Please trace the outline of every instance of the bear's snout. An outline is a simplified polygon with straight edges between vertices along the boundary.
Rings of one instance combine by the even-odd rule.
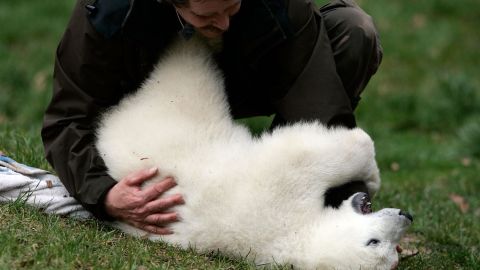
[[[403,216],[410,220],[410,222],[413,222],[413,216],[407,212],[402,210],[400,210],[399,215]]]

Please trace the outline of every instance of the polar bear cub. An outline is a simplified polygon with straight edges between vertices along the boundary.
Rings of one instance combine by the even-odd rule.
[[[355,180],[363,180],[372,196],[380,186],[379,172],[375,161],[373,141],[362,129],[326,128],[318,122],[305,122],[279,128],[258,138],[253,137],[247,129],[232,120],[224,91],[222,75],[211,58],[209,49],[200,41],[194,39],[187,41],[179,40],[172,46],[137,92],[123,99],[120,104],[106,113],[100,123],[97,134],[97,147],[112,177],[118,180],[132,172],[155,166],[162,172],[147,185],[173,175],[178,185],[169,193],[182,193],[186,204],[175,208],[183,220],[170,225],[175,234],[164,236],[153,235],[119,222],[117,226],[128,233],[174,244],[186,248],[193,247],[200,252],[220,250],[224,254],[234,257],[247,257],[259,264],[290,264],[301,269],[389,269],[397,264],[398,256],[395,247],[411,221],[399,209],[384,209],[373,214],[365,210],[369,203],[367,194],[356,193],[337,208],[324,207],[324,194],[328,189]]]

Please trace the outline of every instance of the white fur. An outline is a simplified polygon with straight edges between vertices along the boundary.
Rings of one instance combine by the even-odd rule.
[[[300,123],[277,129],[258,138],[254,138],[245,127],[235,123],[231,118],[225,95],[222,76],[211,59],[209,51],[200,41],[177,42],[157,66],[138,92],[124,99],[120,104],[105,115],[98,130],[97,146],[113,178],[120,179],[132,172],[155,166],[162,172],[149,184],[171,175],[179,184],[168,193],[182,193],[186,204],[175,208],[183,220],[170,225],[175,234],[162,237],[150,234],[122,223],[116,225],[125,231],[138,236],[146,235],[153,240],[162,240],[185,248],[193,247],[200,252],[218,250],[233,257],[246,256],[258,263],[288,263],[303,269],[389,269],[397,259],[395,245],[404,229],[395,218],[385,218],[392,210],[366,215],[357,214],[348,202],[338,209],[324,208],[323,195],[328,188],[353,180],[364,179],[372,195],[378,190],[380,184],[379,173],[374,157],[374,146],[369,136],[359,128],[351,130],[340,128],[328,129],[316,122]],[[382,248],[365,247],[365,243],[372,234],[390,244]]]

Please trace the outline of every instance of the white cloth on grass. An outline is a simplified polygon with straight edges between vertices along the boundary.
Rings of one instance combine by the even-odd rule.
[[[57,176],[54,175],[47,171],[21,164],[6,156],[0,154],[0,203],[11,202],[21,200],[27,204],[40,209],[48,214],[53,214],[80,219],[88,219],[94,217],[91,213],[84,209],[82,205],[72,197],[69,194]]]

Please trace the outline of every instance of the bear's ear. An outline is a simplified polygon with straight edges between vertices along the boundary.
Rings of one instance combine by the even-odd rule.
[[[324,206],[327,207],[339,208],[342,203],[346,200],[352,195],[358,192],[363,192],[369,194],[367,187],[364,181],[360,180],[354,180],[338,186],[328,189],[324,194]]]

